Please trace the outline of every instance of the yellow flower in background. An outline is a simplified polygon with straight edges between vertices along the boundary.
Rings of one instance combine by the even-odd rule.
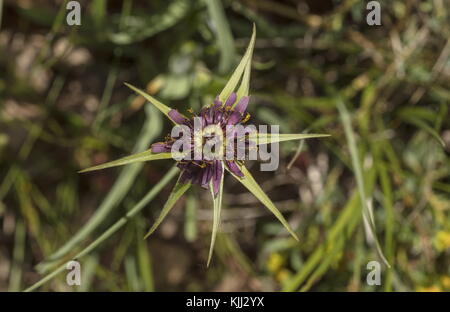
[[[275,273],[279,271],[282,267],[284,264],[284,259],[282,255],[278,253],[271,253],[269,257],[266,264],[268,271],[272,272],[270,273]]]
[[[440,251],[442,251],[450,248],[450,232],[444,231],[440,231],[436,234],[434,244],[435,242],[435,247]]]
[[[280,283],[282,283],[290,278],[292,274],[290,270],[284,267],[285,263],[285,257],[284,257],[279,253],[274,253],[270,254],[266,264],[266,266],[269,272],[274,276],[275,280],[279,282]]]
[[[277,273],[275,277],[278,282],[282,283],[290,278],[292,274],[291,273],[288,269],[283,268]]]
[[[443,276],[441,279],[441,283],[444,288],[446,289],[450,289],[450,276]]]
[[[435,285],[431,285],[433,286],[425,287],[419,287],[417,290],[417,292],[442,292],[442,290],[439,286]]]

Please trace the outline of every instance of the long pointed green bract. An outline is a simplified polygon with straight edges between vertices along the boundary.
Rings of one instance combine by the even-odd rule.
[[[251,60],[252,55],[255,42],[256,32],[256,28],[253,24],[253,31],[251,39],[247,49],[243,57],[230,78],[222,91],[219,95],[219,99],[224,103],[233,91],[234,92],[238,84],[241,79],[245,69],[246,69],[247,65]],[[250,69],[249,67],[248,72],[246,79],[249,80],[250,76]],[[248,92],[248,82],[243,81],[247,86],[247,94]],[[245,91],[243,90],[240,92],[242,93]]]
[[[240,182],[256,197],[272,212],[288,231],[297,241],[299,240],[297,235],[292,229],[281,213],[270,199],[261,188],[257,182],[256,182],[251,174],[244,165],[238,164],[239,168],[244,175],[244,178],[239,177],[234,174],[229,170],[228,171]]]
[[[209,266],[212,256],[215,243],[218,229],[220,224],[220,218],[222,202],[223,189],[224,169],[222,172],[219,191],[217,195],[215,197],[214,194],[212,183],[213,183],[211,180],[210,187],[210,188],[213,199],[214,206],[213,207],[213,222],[211,242],[210,247],[207,264],[207,268]],[[223,168],[226,167],[222,163]]]
[[[252,58],[253,50],[253,46],[252,49],[252,53],[251,53],[246,65],[245,68],[241,83],[237,92],[237,98],[239,99],[244,96],[248,96],[249,94],[250,79],[251,69]],[[234,106],[235,106],[237,102],[233,105]]]
[[[337,100],[337,106],[344,128],[345,133],[349,146],[353,169],[354,171],[358,189],[359,191],[362,208],[363,219],[364,219],[368,226],[367,227],[370,231],[374,241],[376,249],[380,257],[383,261],[389,268],[391,267],[384,255],[378,240],[376,236],[375,225],[373,217],[370,209],[367,204],[364,186],[364,183],[361,165],[359,158],[354,135],[353,130],[351,124],[350,115],[342,100]]]
[[[133,85],[126,83],[124,83],[125,85],[134,91],[142,96],[157,108],[173,122],[176,123],[168,114],[172,109],[172,108],[167,106],[142,90],[133,86]]]
[[[143,152],[124,157],[120,159],[109,162],[99,165],[95,166],[79,171],[81,173],[98,170],[117,166],[121,166],[127,164],[138,162],[148,161],[153,160],[167,159],[172,158],[172,153],[159,153],[155,154],[150,151],[152,150],[148,150]]]
[[[182,183],[180,182],[181,174],[180,177],[177,182],[169,197],[162,210],[160,214],[155,222],[144,238],[145,239],[151,235],[156,229],[164,219],[170,211],[181,196],[188,190],[191,185],[191,183]]]
[[[268,133],[258,133],[253,135],[251,134],[249,135],[249,139],[251,139],[255,140],[257,145],[266,144],[294,140],[298,140],[314,138],[325,137],[331,136],[327,134],[278,134],[276,135]]]

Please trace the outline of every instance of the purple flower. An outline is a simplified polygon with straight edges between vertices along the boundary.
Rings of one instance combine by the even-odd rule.
[[[231,94],[224,104],[217,98],[212,105],[206,107],[200,110],[199,114],[194,114],[189,119],[180,114],[177,110],[171,109],[168,113],[169,117],[177,124],[187,126],[192,133],[202,131],[208,127],[213,126],[219,127],[228,139],[237,140],[243,139],[248,141],[248,138],[239,136],[238,132],[230,131],[228,126],[235,126],[239,124],[244,123],[248,120],[249,116],[246,110],[249,100],[249,96],[243,96],[233,108],[237,98],[236,92]],[[204,156],[202,159],[188,160],[186,157],[178,161],[177,166],[182,170],[181,181],[183,183],[190,182],[207,188],[212,180],[214,195],[218,194],[222,171],[225,169],[222,164],[222,159],[208,159]],[[170,152],[173,144],[180,137],[168,137],[165,142],[154,143],[151,149],[153,153],[165,153]],[[225,165],[231,172],[240,177],[244,176],[236,163],[239,160],[235,159],[229,159],[225,161]],[[187,152],[191,159],[194,159],[195,153],[194,149],[195,145],[194,141],[194,137],[192,137],[190,146],[191,150]],[[195,118],[201,122],[201,129],[195,129]],[[224,151],[230,146],[230,143],[223,139]],[[234,156],[237,156],[237,149],[239,145],[235,144]],[[249,147],[249,142],[245,142],[244,147]]]

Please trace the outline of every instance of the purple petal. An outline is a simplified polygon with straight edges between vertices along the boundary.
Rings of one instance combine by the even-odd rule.
[[[192,179],[192,175],[188,170],[184,170],[181,174],[180,179],[180,183],[184,184],[188,182],[188,181]]]
[[[240,121],[242,117],[242,114],[239,112],[233,112],[230,116],[227,123],[229,125],[234,125]]]
[[[213,180],[213,189],[214,195],[218,195],[217,194],[219,191],[221,180],[223,169],[223,167],[221,161],[217,160],[216,159],[215,164]]]
[[[151,149],[152,153],[159,153],[168,152],[169,150],[166,146],[166,144],[164,143],[155,143],[151,145]]]
[[[216,107],[220,107],[222,104],[221,100],[220,102],[218,95],[214,101],[214,106]]]
[[[211,109],[209,111],[209,119],[207,119],[208,123],[208,125],[213,123],[214,121],[214,111],[215,110]]]
[[[210,173],[212,168],[210,167],[206,167],[205,169],[201,170],[202,180],[201,184],[203,188],[204,187],[207,187],[211,178],[211,173]]]
[[[194,166],[192,174],[193,175],[192,182],[195,184],[203,186],[202,184],[203,176],[203,170],[195,165],[191,165]]]
[[[172,109],[168,112],[169,117],[176,123],[179,124],[183,124],[186,120],[186,118],[177,111],[178,110]]]
[[[246,111],[249,101],[249,97],[247,96],[243,96],[239,101],[235,107],[234,110],[238,112],[243,113]]]
[[[220,122],[222,118],[223,113],[221,112],[224,110],[217,110],[216,112],[215,110],[214,123],[216,124]]]
[[[234,161],[226,161],[227,166],[232,173],[240,177],[244,177],[244,175]]]
[[[236,93],[233,92],[228,98],[225,104],[225,106],[232,106],[235,102],[237,97]]]
[[[221,123],[223,119],[223,112],[220,111],[216,113],[215,123]]]

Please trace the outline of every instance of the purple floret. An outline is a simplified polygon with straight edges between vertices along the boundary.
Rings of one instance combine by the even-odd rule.
[[[237,98],[236,93],[232,93],[225,102],[225,105],[217,98],[212,105],[206,107],[200,110],[199,114],[194,114],[191,119],[186,118],[176,110],[173,109],[169,111],[168,115],[175,123],[188,126],[193,134],[194,132],[194,117],[200,117],[202,128],[212,125],[218,125],[227,136],[231,133],[226,129],[227,125],[236,125],[245,122],[248,118],[246,111],[249,100],[248,96],[241,97],[235,106]],[[222,160],[216,159],[208,159],[196,160],[180,159],[177,165],[182,171],[180,182],[184,183],[189,182],[208,188],[211,181],[214,194],[216,195],[219,191],[223,169]],[[157,153],[170,152],[172,145],[178,138],[169,137],[165,142],[159,142],[152,145],[151,149],[153,153]],[[240,177],[244,176],[236,163],[238,160],[234,158],[223,161],[227,168],[234,174]],[[194,159],[194,155],[193,142],[191,142],[191,159]],[[232,132],[232,136],[237,140],[242,139],[236,134]],[[234,151],[234,156],[238,152]]]

